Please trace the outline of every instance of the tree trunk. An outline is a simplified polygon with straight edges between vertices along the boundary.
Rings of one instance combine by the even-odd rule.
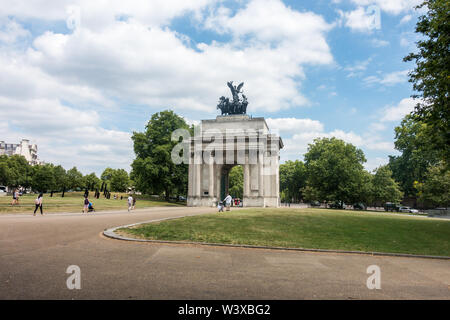
[[[170,199],[170,193],[168,189],[165,189],[165,197],[166,201],[168,201],[169,203]]]

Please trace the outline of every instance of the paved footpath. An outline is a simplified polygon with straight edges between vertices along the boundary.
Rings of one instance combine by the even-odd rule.
[[[370,256],[364,255],[303,252],[186,245],[143,243],[123,241],[106,238],[100,233],[107,228],[148,220],[214,212],[207,208],[163,207],[125,212],[99,212],[87,215],[77,214],[49,214],[44,216],[18,215],[0,215],[0,299],[450,299],[450,260]],[[78,265],[81,270],[81,290],[68,290],[66,284],[67,277],[66,270],[69,265]],[[369,275],[365,272],[370,264],[381,267],[381,289],[369,290],[365,284]]]

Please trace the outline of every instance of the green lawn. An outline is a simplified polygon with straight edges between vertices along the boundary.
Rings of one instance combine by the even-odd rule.
[[[450,221],[437,220],[396,215],[384,213],[369,213],[361,211],[314,209],[283,209],[250,209],[238,210],[227,213],[220,213],[197,216],[142,225],[132,228],[118,230],[136,237],[158,240],[175,240],[215,243],[261,245],[288,247],[348,250],[371,252],[386,252],[450,256]]]
[[[69,192],[71,193],[66,193],[64,198],[61,197],[61,193],[55,193],[51,198],[49,194],[44,194],[43,205],[44,213],[65,212],[81,212],[84,205],[84,192]],[[0,197],[0,214],[21,213],[25,213],[29,214],[33,212],[35,207],[34,202],[37,196],[38,195],[25,195],[19,198],[19,205],[11,206],[12,196],[4,196]],[[125,210],[128,208],[127,204],[127,200],[128,195],[124,193],[111,193],[111,199],[105,199],[102,194],[98,200],[93,197],[94,192],[90,192],[90,199],[93,204],[96,211],[113,210]],[[157,206],[181,206],[186,204],[184,203],[170,203],[163,201],[153,199],[143,196],[137,196],[136,209]],[[118,200],[113,199],[114,194],[118,194]],[[123,200],[119,200],[121,195],[123,196]]]

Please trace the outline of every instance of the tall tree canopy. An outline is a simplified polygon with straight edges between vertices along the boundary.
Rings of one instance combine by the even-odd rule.
[[[136,157],[132,164],[132,170],[131,177],[135,183],[137,190],[147,193],[155,193],[159,194],[164,192],[167,200],[171,194],[185,194],[187,189],[188,169],[187,164],[173,164],[171,157],[172,148],[179,142],[172,141],[171,136],[172,132],[180,128],[190,130],[184,119],[173,112],[168,110],[153,114],[146,127],[145,132],[134,132],[132,137],[134,144],[134,149]]]
[[[402,199],[403,195],[398,184],[392,177],[392,172],[389,167],[386,165],[377,168],[371,182],[372,186],[372,201],[384,204],[386,202],[393,202],[398,203]]]
[[[334,137],[332,138],[321,138],[315,139],[313,144],[309,144],[308,150],[304,157],[305,161],[305,166],[308,172],[307,185],[308,183],[308,194],[315,194],[319,201],[338,201],[348,203],[353,203],[361,200],[361,192],[364,188],[365,176],[365,171],[362,164],[366,161],[363,151],[348,143]]]
[[[238,198],[242,199],[243,197],[243,168],[240,164],[239,166],[235,166],[230,170],[229,175],[229,191],[230,195],[234,198]]]
[[[424,39],[417,42],[418,52],[412,53],[405,57],[403,61],[415,61],[416,67],[409,75],[409,81],[413,83],[413,87],[418,93],[412,96],[416,98],[421,98],[415,109],[414,114],[420,121],[427,125],[426,130],[431,139],[431,143],[432,148],[440,153],[443,160],[447,161],[447,166],[450,158],[450,38],[450,1],[446,0],[426,0],[416,8],[427,8],[426,14],[420,17],[416,27],[416,32],[423,35]]]
[[[389,166],[393,174],[394,179],[399,182],[402,189],[406,196],[415,196],[417,191],[414,187],[414,181],[422,181],[429,167],[438,164],[440,157],[439,152],[432,147],[431,137],[428,133],[428,125],[417,119],[417,116],[407,115],[403,120],[401,125],[395,128],[395,148],[402,153],[400,156],[390,156],[389,162]]]
[[[129,185],[129,176],[127,172],[123,169],[116,169],[118,170],[113,170],[111,177],[110,183],[111,185],[111,190],[113,191],[120,192],[126,192]]]
[[[306,185],[306,170],[305,166],[303,162],[298,160],[292,161],[288,160],[283,164],[280,165],[280,188],[283,195],[286,201],[291,201],[298,202],[302,197],[302,190]]]
[[[450,170],[446,169],[443,163],[438,164],[438,165],[430,167],[425,175],[424,182],[415,181],[415,186],[418,191],[419,200],[425,203],[426,206],[433,206],[450,207]]]

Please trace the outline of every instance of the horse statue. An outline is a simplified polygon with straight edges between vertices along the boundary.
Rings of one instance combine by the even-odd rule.
[[[229,81],[227,84],[232,94],[233,100],[231,101],[223,96],[219,98],[219,103],[216,108],[221,110],[222,115],[245,114],[247,109],[248,103],[247,98],[241,90],[244,84],[243,82],[236,86],[233,85],[233,81]],[[242,101],[239,97],[239,94],[242,94]]]

